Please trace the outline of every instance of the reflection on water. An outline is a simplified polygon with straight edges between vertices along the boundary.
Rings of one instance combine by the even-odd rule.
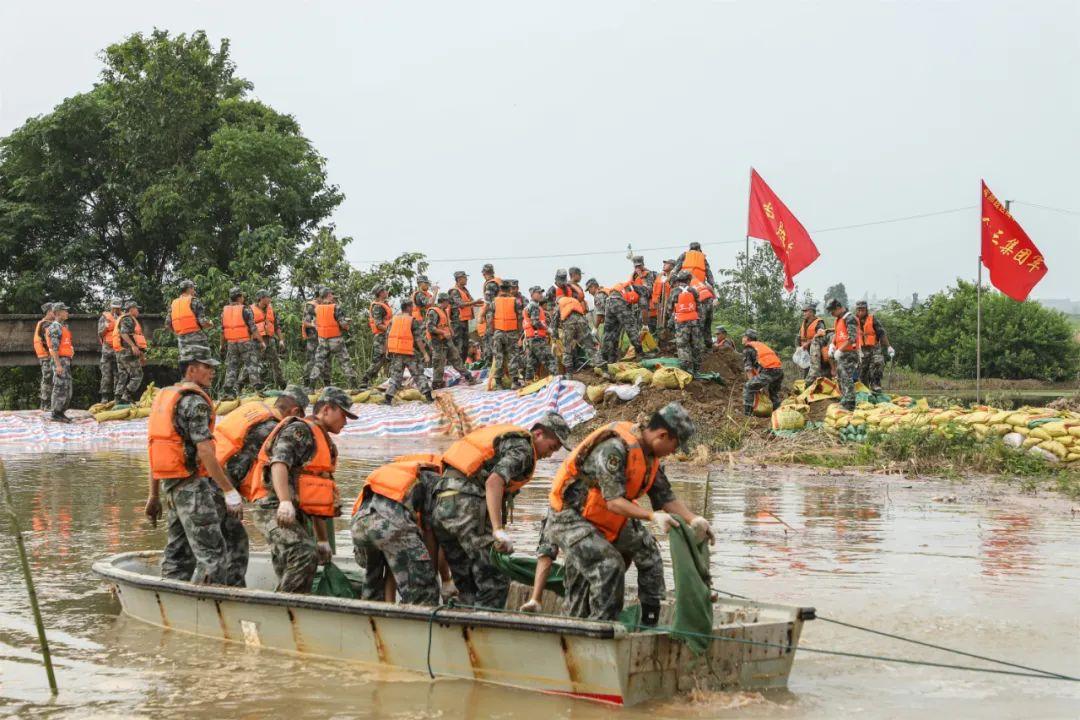
[[[682,467],[671,470],[674,487],[691,508],[706,513],[719,533],[712,559],[716,586],[764,600],[816,606],[822,614],[1060,671],[1080,670],[1077,599],[1080,595],[1079,522],[1062,501],[1003,498],[952,487],[958,503],[933,503],[942,487],[880,478],[784,472],[720,471],[706,479],[702,469]],[[61,695],[49,701],[11,538],[0,538],[0,551],[7,560],[0,570],[0,713],[18,716],[217,718],[221,717],[610,718],[611,709],[580,701],[414,675],[254,649],[150,627],[119,615],[119,605],[89,570],[92,560],[120,551],[161,548],[164,529],[150,527],[142,518],[147,469],[143,453],[106,453],[10,457],[7,464],[53,646]],[[703,693],[618,714],[629,718],[906,716],[963,717],[1074,717],[1080,691],[1066,683],[957,673],[802,653],[797,660],[789,693]],[[805,645],[948,661],[947,657],[817,622],[806,626]],[[520,548],[533,548],[555,462],[546,460],[515,506],[513,533]],[[345,447],[341,474],[344,498],[355,495],[365,475],[387,457],[432,446],[385,442]],[[348,530],[343,522],[336,533],[340,548],[348,553]]]

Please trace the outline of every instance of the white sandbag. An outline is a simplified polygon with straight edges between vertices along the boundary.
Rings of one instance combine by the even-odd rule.
[[[605,395],[613,394],[620,400],[627,402],[637,397],[641,391],[640,385],[613,384],[605,389]]]
[[[810,354],[806,349],[800,346],[793,354],[792,359],[795,365],[804,370],[810,367]]]

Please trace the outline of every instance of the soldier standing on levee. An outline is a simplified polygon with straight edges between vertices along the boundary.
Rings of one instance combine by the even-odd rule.
[[[125,313],[119,319],[113,331],[112,344],[116,356],[118,373],[116,384],[116,392],[118,396],[118,405],[128,405],[133,404],[143,380],[143,368],[145,364],[145,354],[148,344],[137,319],[140,309],[137,303],[130,301],[126,304]]]
[[[261,376],[269,378],[267,384],[274,388],[282,388],[284,384],[284,374],[281,366],[279,352],[283,352],[285,348],[280,326],[277,322],[269,291],[264,289],[256,291],[256,302],[251,307],[259,337],[264,342],[259,356]]]
[[[343,389],[331,386],[324,389],[315,403],[312,417],[286,417],[270,434],[259,453],[256,472],[261,481],[259,496],[255,498],[255,523],[269,543],[272,563],[278,581],[277,591],[310,594],[317,567],[330,561],[331,553],[326,520],[340,514],[340,498],[334,478],[338,457],[337,447],[330,435],[339,434],[349,420],[358,418],[350,411],[352,400]]]
[[[475,383],[457,348],[450,319],[451,301],[448,293],[439,293],[436,299],[436,304],[427,310],[425,324],[429,340],[431,365],[433,371],[431,387],[436,390],[445,387],[444,372],[448,362],[461,376],[464,382],[470,385]]]
[[[486,309],[488,330],[492,335],[491,346],[492,360],[488,382],[488,390],[497,389],[504,373],[510,373],[512,385],[518,389],[521,385],[515,374],[517,367],[516,357],[521,333],[521,315],[524,307],[513,291],[513,284],[509,279],[501,282],[499,295],[493,298]]]
[[[318,344],[318,337],[315,324],[316,318],[316,307],[319,298],[323,297],[327,290],[321,286],[315,286],[314,291],[314,297],[305,300],[302,313],[301,330],[305,356],[305,361],[302,378],[304,383],[308,383],[311,376]],[[326,377],[321,384],[327,386],[330,382],[330,378]]]
[[[874,315],[868,313],[867,301],[857,301],[855,315],[860,324],[862,343],[860,353],[860,379],[875,393],[880,393],[884,372],[885,357],[883,348],[888,350],[890,358],[894,356],[895,352],[890,344],[884,328]]]
[[[776,410],[781,404],[780,395],[784,378],[781,360],[775,351],[765,343],[760,341],[755,330],[749,328],[744,331],[742,339],[744,350],[744,369],[747,374],[747,381],[744,385],[743,399],[745,416],[752,415],[754,399],[759,391],[766,391],[772,404],[772,410]]]
[[[222,325],[221,350],[225,352],[226,373],[222,391],[228,397],[238,397],[244,385],[243,378],[247,377],[247,383],[257,391],[261,391],[264,387],[260,377],[259,356],[265,349],[265,341],[259,334],[252,309],[246,305],[244,292],[239,287],[234,287],[230,289],[230,304],[223,308],[222,317]]]
[[[807,388],[819,378],[825,376],[822,370],[823,350],[825,343],[826,332],[824,322],[816,316],[817,308],[816,303],[807,303],[803,308],[803,319],[800,325],[797,341],[800,347],[808,352],[810,364],[804,375]]]
[[[228,584],[230,564],[239,553],[246,553],[248,539],[242,523],[242,499],[218,462],[213,434],[215,423],[214,403],[208,394],[218,363],[206,346],[185,346],[179,357],[181,383],[163,389],[155,396],[148,424],[149,458],[150,462],[149,495],[145,508],[146,515],[155,526],[162,513],[161,492],[165,495],[167,540],[161,561],[162,578],[204,584]]]
[[[182,351],[187,345],[209,346],[210,344],[205,331],[211,328],[213,324],[206,314],[205,308],[196,296],[196,287],[193,281],[186,279],[179,283],[180,296],[172,301],[164,319],[164,326],[172,331],[177,338],[178,348]]]
[[[401,312],[392,318],[388,332],[387,347],[389,362],[389,377],[383,404],[390,405],[402,383],[404,370],[408,368],[414,382],[425,398],[430,402],[434,400],[429,382],[417,357],[418,351],[430,361],[430,353],[423,324],[414,317],[412,300],[406,299],[401,301]]]
[[[332,361],[336,358],[339,367],[345,376],[352,389],[359,385],[359,380],[350,360],[344,334],[349,330],[350,324],[340,307],[335,301],[334,292],[323,287],[323,295],[319,298],[320,302],[315,308],[315,325],[318,338],[318,344],[311,372],[308,379],[310,389],[317,387],[320,379],[329,382],[332,376]]]
[[[604,304],[604,323],[603,352],[604,360],[609,363],[617,362],[621,357],[621,339],[624,331],[639,358],[643,353],[640,335],[640,312],[638,304],[640,297],[635,286],[625,283],[617,283],[609,289]]]
[[[634,287],[638,295],[638,300],[635,325],[635,335],[640,338],[647,322],[652,291],[657,273],[646,268],[643,256],[634,256],[632,260],[633,264],[633,269],[629,284]]]
[[[467,288],[468,276],[465,271],[459,270],[454,273],[455,286],[449,289],[448,293],[451,303],[450,318],[454,336],[454,342],[462,358],[466,358],[468,354],[469,330],[469,322],[476,315],[476,309],[484,304],[484,300],[474,300]]]
[[[550,343],[548,325],[548,315],[543,306],[544,291],[539,285],[530,288],[531,300],[523,312],[523,344],[522,349],[525,383],[531,382],[536,376],[537,367],[543,367],[547,375],[556,375],[557,367]]]
[[[486,364],[490,364],[492,360],[492,351],[493,329],[486,319],[488,311],[494,299],[499,293],[502,280],[495,275],[493,265],[489,263],[482,266],[482,275],[484,279],[482,290],[486,304],[483,309],[482,321],[486,330],[481,336],[482,361]]]
[[[841,304],[835,297],[827,304],[827,309],[835,319],[833,342],[833,358],[836,363],[841,392],[841,405],[848,410],[854,410],[856,405],[855,384],[858,380],[860,367],[861,331],[858,319]]]
[[[376,285],[372,290],[374,298],[370,306],[368,321],[370,330],[372,334],[372,358],[371,363],[361,378],[360,384],[365,387],[371,384],[381,369],[388,366],[389,360],[387,353],[387,334],[393,313],[391,306],[387,303],[388,291],[384,285]]]
[[[697,290],[690,285],[693,276],[687,271],[681,271],[674,276],[670,295],[669,306],[666,313],[674,333],[679,362],[682,369],[694,375],[701,371],[701,359],[705,344],[701,335],[700,310],[700,302]]]
[[[101,402],[106,403],[114,398],[117,378],[117,365],[116,354],[112,347],[112,333],[121,314],[122,303],[119,298],[112,298],[109,309],[103,311],[99,317],[97,327],[100,349],[99,368],[100,374],[99,393]]]
[[[49,411],[51,407],[52,385],[54,370],[54,364],[49,351],[46,335],[46,331],[55,318],[53,308],[56,303],[46,302],[41,306],[42,318],[35,324],[33,339],[33,347],[39,363],[40,371],[39,396],[39,408],[42,412]]]
[[[54,318],[46,332],[46,341],[53,369],[50,405],[51,414],[50,419],[57,422],[68,423],[72,421],[64,414],[70,404],[72,392],[71,362],[74,355],[72,336],[67,324],[68,316],[68,307],[62,303],[55,303],[53,307]]]

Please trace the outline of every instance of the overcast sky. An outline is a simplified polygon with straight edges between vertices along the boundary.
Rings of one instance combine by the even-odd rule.
[[[327,161],[330,178],[347,196],[334,218],[340,232],[356,238],[349,257],[359,264],[418,249],[434,260],[430,274],[445,288],[454,269],[466,269],[477,286],[482,259],[493,258],[500,276],[547,285],[555,268],[577,263],[606,284],[628,275],[625,247],[654,248],[702,242],[714,266],[730,265],[745,236],[749,169],[753,165],[813,234],[822,256],[796,280],[820,297],[827,285],[843,281],[852,297],[927,294],[976,273],[979,181],[983,176],[998,197],[1074,211],[1070,214],[1014,203],[1013,212],[1046,256],[1049,272],[1033,295],[1080,299],[1080,2],[851,2],[809,3],[596,0],[513,2],[203,2],[52,2],[37,0],[0,6],[0,135],[92,85],[100,70],[99,49],[135,31],[205,29],[213,40],[229,37],[239,74],[254,82],[256,97],[295,117]],[[905,222],[820,232],[815,230],[967,207],[972,209]],[[651,268],[678,249],[644,251]]]

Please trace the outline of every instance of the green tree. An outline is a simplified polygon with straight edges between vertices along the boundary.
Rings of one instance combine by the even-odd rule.
[[[253,85],[236,74],[227,39],[214,48],[203,32],[174,36],[158,29],[149,35],[136,34],[102,52],[104,67],[95,88],[65,100],[47,115],[31,119],[0,142],[0,308],[26,312],[48,296],[88,309],[113,292],[136,298],[150,311],[161,310],[167,294],[162,289],[182,276],[205,277],[215,271],[236,274],[239,269],[271,282],[280,276],[343,197],[326,179],[325,161],[302,134],[295,120],[247,96]]]
[[[759,244],[753,252],[748,263],[745,252],[738,253],[735,268],[718,269],[715,273],[717,281],[717,313],[721,322],[728,326],[729,333],[736,338],[748,326],[757,330],[761,339],[779,352],[785,352],[793,348],[800,320],[798,294],[784,292],[784,269],[769,244]],[[747,294],[749,287],[749,305]]]

